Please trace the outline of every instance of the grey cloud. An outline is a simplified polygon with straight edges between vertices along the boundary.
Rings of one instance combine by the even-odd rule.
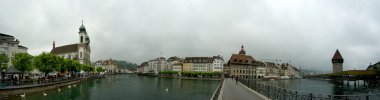
[[[371,0],[367,1],[341,0],[334,1],[328,0],[312,0],[306,1],[298,0],[276,1],[260,0],[256,1],[248,0],[235,1],[229,0],[131,0],[122,1],[116,0],[107,1],[97,0],[79,0],[75,1],[55,0],[33,1],[22,0],[18,1],[0,1],[0,23],[0,32],[16,36],[25,46],[29,47],[29,52],[35,55],[45,51],[51,51],[52,41],[56,41],[58,46],[78,42],[77,32],[83,18],[91,39],[92,61],[111,58],[131,61],[139,63],[160,56],[160,51],[164,57],[175,56],[205,56],[222,55],[227,61],[231,54],[239,52],[241,43],[245,45],[246,51],[257,59],[281,59],[306,69],[331,70],[331,59],[336,49],[340,50],[345,60],[345,69],[364,69],[370,62],[374,63],[380,60],[376,55],[380,55],[379,38],[379,15],[378,10],[380,2]]]

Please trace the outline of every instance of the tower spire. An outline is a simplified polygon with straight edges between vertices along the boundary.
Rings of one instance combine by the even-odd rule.
[[[86,32],[85,26],[83,24],[83,18],[82,20],[82,24],[79,29],[80,32]]]
[[[242,44],[241,49],[239,52],[239,54],[244,54],[245,56],[246,53],[244,49],[244,46]]]

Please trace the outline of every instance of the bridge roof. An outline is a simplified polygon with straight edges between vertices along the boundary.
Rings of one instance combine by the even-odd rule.
[[[335,73],[328,74],[328,76],[334,76],[349,75],[374,75],[377,73],[375,71],[371,70],[346,70],[348,71],[344,71]]]

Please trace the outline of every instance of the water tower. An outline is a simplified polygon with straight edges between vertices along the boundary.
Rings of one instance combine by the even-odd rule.
[[[337,49],[331,61],[332,61],[333,65],[333,73],[339,72],[343,71],[343,64],[344,60],[340,53],[338,49]]]

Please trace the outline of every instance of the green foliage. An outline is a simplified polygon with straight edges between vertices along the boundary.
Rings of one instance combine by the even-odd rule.
[[[60,72],[68,71],[69,70],[70,62],[69,63],[70,59],[61,59],[63,60],[59,60],[61,61],[61,65],[59,69]]]
[[[32,71],[33,69],[32,62],[33,56],[27,53],[17,53],[14,55],[14,59],[12,61],[13,66],[17,69],[24,73],[28,71]]]
[[[85,64],[82,65],[82,70],[86,72],[93,72],[95,70],[94,66],[89,65]]]
[[[67,60],[67,65],[68,69],[67,70],[71,72],[73,71],[76,72],[81,70],[81,64],[76,60]]]
[[[55,54],[54,60],[56,63],[56,67],[54,69],[55,71],[62,72],[66,71],[68,69],[67,66],[69,64],[66,63],[66,59],[62,58],[64,57],[56,56]]]
[[[57,58],[59,57],[53,54],[49,53],[47,53],[43,52],[43,53],[35,57],[34,61],[33,63],[36,68],[40,71],[45,73],[45,75],[46,77],[48,73],[58,70],[59,72],[61,63],[60,60],[62,58]]]
[[[98,67],[97,69],[96,67],[96,72],[100,72],[98,73],[103,72],[106,70],[100,67]]]
[[[3,52],[3,53],[0,54],[0,71],[2,71],[3,72],[6,68],[7,70],[8,65],[7,64],[9,61],[9,59],[7,55]]]

